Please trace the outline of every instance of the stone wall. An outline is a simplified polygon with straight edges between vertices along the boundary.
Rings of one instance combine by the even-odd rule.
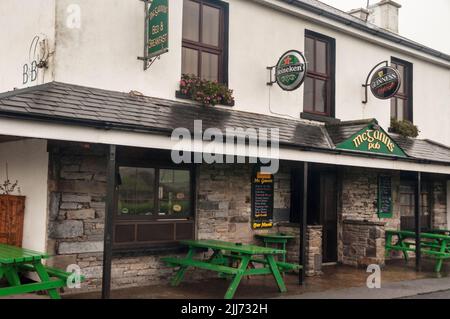
[[[351,220],[345,220],[343,223],[343,253],[342,262],[345,264],[355,266],[367,266],[371,264],[384,265],[385,245],[385,224],[382,222],[375,222]]]
[[[322,274],[322,226],[307,226],[307,237],[306,256],[307,260],[306,265],[306,276],[316,276]],[[284,223],[280,223],[276,228],[278,232],[282,233],[293,234],[296,238],[289,241],[286,248],[287,250],[287,261],[293,263],[298,263],[299,261],[300,244],[301,240],[299,225]]]

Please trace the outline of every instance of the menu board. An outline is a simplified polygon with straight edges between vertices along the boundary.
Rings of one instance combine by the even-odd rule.
[[[380,218],[392,218],[392,179],[390,176],[384,176],[380,175],[378,182],[378,213]]]
[[[252,179],[252,228],[255,229],[269,228],[273,227],[273,217],[274,195],[274,180],[273,175],[269,174],[263,174],[258,172],[254,172]]]

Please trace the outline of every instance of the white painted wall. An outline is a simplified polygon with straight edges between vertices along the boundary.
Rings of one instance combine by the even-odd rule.
[[[362,104],[362,84],[371,68],[382,60],[390,60],[392,56],[409,61],[414,64],[414,118],[421,131],[421,138],[429,138],[450,146],[450,63],[372,36],[307,12],[302,11],[278,0],[228,0],[230,5],[229,54],[229,85],[236,97],[236,110],[288,117],[298,119],[303,109],[303,87],[294,92],[284,92],[276,85],[267,87],[268,73],[266,67],[275,64],[282,53],[289,49],[304,50],[304,30],[309,29],[335,38],[337,47],[336,84],[336,117],[345,120],[368,118],[377,118],[383,127],[388,128],[390,119],[390,102],[375,99],[369,92],[369,101],[367,105]],[[170,42],[169,53],[164,55],[144,73],[142,63],[137,57],[143,54],[144,10],[142,1],[116,0],[57,0],[56,5],[56,48],[54,68],[54,80],[59,81],[126,92],[136,90],[151,96],[174,99],[181,73],[182,0],[170,0]],[[70,5],[79,5],[81,12],[81,28],[71,28],[66,25],[71,13],[67,11]],[[10,79],[9,75],[18,72],[10,70],[7,81],[0,82],[0,92],[21,84],[21,75]],[[52,15],[41,10],[27,11],[27,16],[36,15],[35,20],[52,22]],[[30,29],[36,32],[44,27],[26,25],[24,29]],[[0,68],[9,63],[1,59]],[[4,0],[13,7],[14,0]],[[48,4],[52,0],[35,0]],[[5,29],[0,28],[0,33],[4,38]]]
[[[10,180],[18,180],[21,191],[21,195],[26,196],[24,224],[23,247],[44,252],[46,251],[47,212],[47,199],[48,161],[47,144],[46,140],[28,139],[18,141],[0,143],[0,182],[6,180],[5,163],[8,162]]]
[[[447,227],[450,227],[450,180],[448,180],[447,183],[447,202],[446,200],[447,206]]]
[[[40,39],[47,38],[49,43],[49,51],[54,51],[55,17],[55,0],[33,0],[29,1],[5,0],[0,0],[0,40],[1,46],[0,57],[0,92],[9,91],[15,88],[19,88],[41,84],[53,80],[53,63],[50,63],[50,69],[39,69],[37,80],[23,84],[23,64],[30,64],[34,57],[34,48],[30,53],[30,48],[33,38],[37,35]]]

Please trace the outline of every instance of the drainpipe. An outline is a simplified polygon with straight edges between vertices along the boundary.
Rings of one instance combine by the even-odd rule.
[[[421,186],[421,181],[422,177],[421,172],[417,172],[417,182],[415,194],[415,222],[416,230],[415,228],[416,236],[416,269],[417,271],[421,271],[421,256],[420,243],[421,223],[422,209]]]
[[[301,217],[300,224],[300,242],[299,263],[303,266],[299,274],[299,285],[303,285],[305,280],[306,266],[306,251],[307,229],[307,207],[308,200],[307,202],[308,196],[308,170],[309,166],[308,162],[304,162],[303,177],[303,204]]]
[[[107,186],[106,203],[105,220],[104,239],[103,262],[102,285],[102,299],[109,299],[110,297],[112,254],[113,218],[114,214],[115,202],[116,169],[116,145],[110,145],[108,154],[107,175]]]

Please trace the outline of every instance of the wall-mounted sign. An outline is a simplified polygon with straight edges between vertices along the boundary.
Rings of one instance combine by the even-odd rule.
[[[301,52],[295,50],[291,50],[282,55],[277,64],[275,70],[276,82],[282,89],[287,91],[291,91],[295,90],[300,87],[303,82],[305,78],[306,72],[306,60],[304,56]]]
[[[401,84],[401,78],[400,74],[397,69],[387,66],[379,69],[375,72],[371,79],[370,84],[370,88],[373,95],[379,99],[388,99],[392,97],[397,93],[400,88]]]
[[[393,218],[392,189],[392,179],[390,176],[386,176],[380,175],[378,179],[378,214],[379,218]]]
[[[148,58],[152,58],[160,55],[164,53],[168,52],[169,40],[169,30],[168,26],[169,18],[169,11],[168,0],[152,0],[150,6],[148,13],[148,28],[147,32],[148,36]]]
[[[343,149],[362,152],[371,153],[375,153],[394,156],[403,157],[407,157],[406,153],[402,150],[392,138],[375,122],[373,122],[366,127],[350,137],[350,138],[341,143],[336,146],[339,149]]]
[[[254,229],[269,228],[273,227],[273,217],[274,195],[274,180],[273,175],[269,174],[263,174],[256,170],[252,178],[252,228]]]

